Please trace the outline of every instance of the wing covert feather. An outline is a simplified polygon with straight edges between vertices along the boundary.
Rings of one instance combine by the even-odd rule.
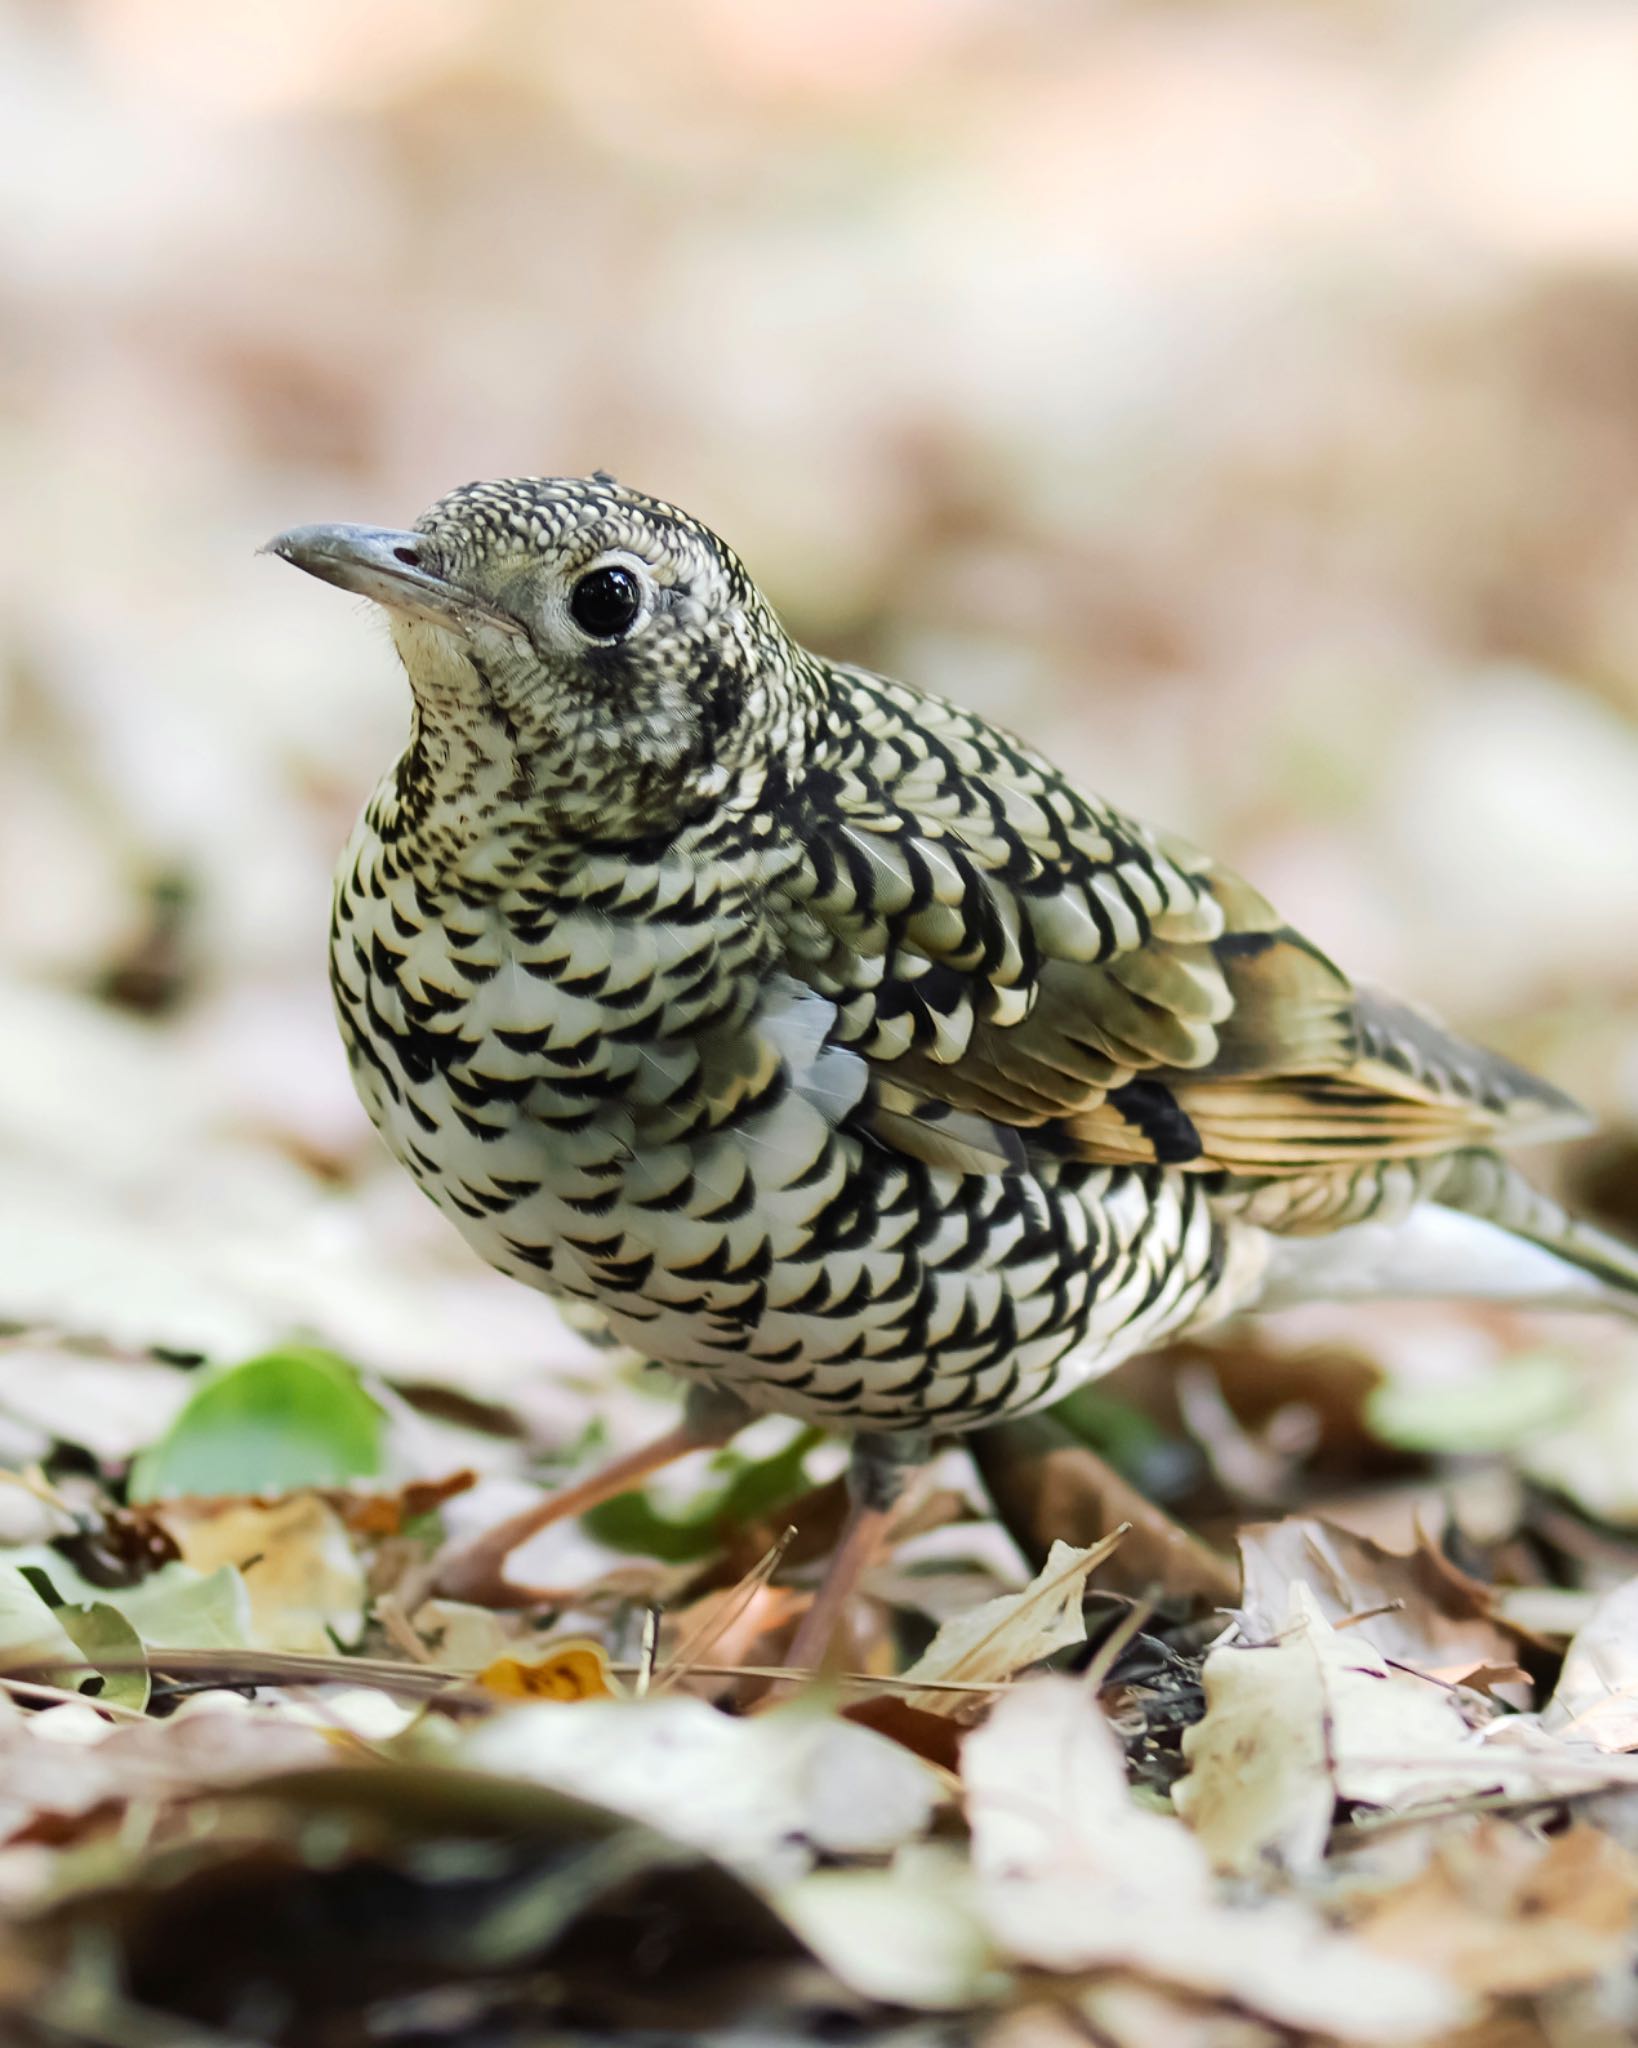
[[[834,684],[847,697],[834,730],[860,734],[860,754],[832,773],[831,802],[816,802],[801,865],[779,883],[788,967],[839,1006],[838,1036],[891,1082],[891,1105],[876,1117],[880,1140],[936,1162],[970,1161],[977,1171],[1016,1155],[1017,1133],[1051,1127],[1051,1142],[1090,1159],[1280,1176],[1371,1159],[1413,1158],[1500,1136],[1549,1134],[1576,1114],[1566,1097],[1389,998],[1360,993],[1319,949],[1290,929],[1255,889],[1181,839],[1156,832],[1073,787],[1038,755],[967,712],[857,671],[835,670]]]

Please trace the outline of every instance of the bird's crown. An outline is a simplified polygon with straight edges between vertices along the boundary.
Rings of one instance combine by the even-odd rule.
[[[808,667],[728,546],[689,514],[598,473],[588,478],[516,478],[467,484],[438,501],[406,532],[334,525],[293,529],[270,544],[272,551],[328,581],[369,596],[388,610],[425,734],[481,744],[505,741],[540,800],[578,827],[610,811],[650,829],[721,794],[760,752],[787,739]]]

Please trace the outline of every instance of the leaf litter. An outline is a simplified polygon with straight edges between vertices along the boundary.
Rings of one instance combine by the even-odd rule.
[[[709,1521],[682,1506],[612,1520],[623,1540],[662,1531],[662,1560],[585,1541],[581,1577],[547,1606],[491,1608],[436,1593],[449,1508],[468,1510],[471,1470],[407,1470],[368,1385],[334,1355],[295,1345],[205,1377],[143,1361],[152,1436],[74,1445],[57,1414],[43,1463],[19,1468],[32,1539],[0,1549],[0,2011],[47,2016],[49,2040],[147,2040],[156,2026],[276,2043],[454,2040],[480,2022],[504,2042],[591,2017],[606,2034],[672,2024],[822,2033],[827,2012],[884,2038],[915,2023],[1005,2043],[1069,2027],[1122,2040],[1470,2043],[1512,2000],[1579,2015],[1638,1963],[1638,1582],[1563,1584],[1566,1501],[1476,1538],[1455,1521],[1400,1551],[1316,1512],[1240,1524],[1231,1598],[1203,1541],[1144,1516],[1083,1543],[1049,1540],[1016,1448],[1003,1449],[1002,1517],[1037,1570],[1010,1568],[973,1483],[947,1474],[876,1579],[847,1670],[786,1700],[769,1695],[817,1561],[789,1532],[834,1518],[829,1481],[803,1494],[809,1441],[722,1469]],[[1131,1499],[1091,1444],[1065,1430],[1041,1470],[1053,1501]],[[1572,1638],[1519,1625],[1514,1595],[1576,1595]],[[275,1939],[294,1917],[333,1928],[293,1954]],[[85,1351],[75,1366],[117,1377],[122,1359]],[[349,1965],[344,1927],[375,1927]],[[1622,1555],[1589,1524],[1589,1555]],[[93,1992],[75,1960],[102,1956]],[[202,1486],[220,1445],[224,1484]]]

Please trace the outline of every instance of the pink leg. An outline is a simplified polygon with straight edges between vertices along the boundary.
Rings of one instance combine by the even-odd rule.
[[[800,1623],[786,1660],[797,1669],[820,1671],[858,1582],[874,1560],[887,1533],[908,1473],[926,1460],[931,1447],[925,1437],[862,1434],[855,1440],[849,1476],[852,1502],[844,1528],[811,1605]]]
[[[893,1508],[874,1508],[855,1502],[851,1507],[840,1538],[812,1602],[801,1620],[786,1656],[786,1663],[798,1669],[819,1673],[861,1577],[868,1570],[880,1548],[893,1517]]]
[[[700,1400],[692,1393],[682,1421],[657,1438],[613,1460],[584,1479],[500,1523],[438,1562],[435,1590],[446,1597],[494,1607],[528,1606],[549,1595],[511,1583],[504,1572],[508,1555],[540,1530],[578,1515],[640,1484],[648,1476],[694,1451],[725,1445],[751,1417],[751,1412],[735,1400],[711,1394]]]

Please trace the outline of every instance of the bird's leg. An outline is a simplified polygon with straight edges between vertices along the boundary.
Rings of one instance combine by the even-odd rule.
[[[841,1534],[812,1603],[800,1623],[787,1655],[788,1664],[802,1670],[820,1670],[860,1578],[877,1555],[910,1472],[927,1460],[932,1445],[926,1435],[861,1433],[854,1440],[849,1470],[850,1508]]]
[[[435,1588],[443,1596],[493,1607],[527,1606],[551,1596],[543,1591],[512,1584],[504,1574],[509,1554],[541,1530],[580,1514],[640,1484],[647,1477],[691,1452],[724,1445],[753,1418],[754,1411],[732,1394],[699,1384],[689,1386],[681,1421],[655,1439],[610,1461],[592,1474],[494,1526],[469,1543],[447,1554],[436,1568]]]

